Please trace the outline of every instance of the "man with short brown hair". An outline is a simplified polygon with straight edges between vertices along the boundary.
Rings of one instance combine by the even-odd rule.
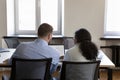
[[[34,40],[36,41],[29,42],[25,42],[20,44],[17,48],[15,52],[12,56],[11,59],[14,57],[20,58],[31,59],[35,59],[48,58],[52,58],[52,62],[51,71],[52,74],[55,70],[59,61],[60,53],[55,49],[54,49],[48,45],[49,42],[52,38],[52,34],[53,30],[52,26],[46,23],[44,23],[40,25],[38,29],[38,34],[37,32],[38,36],[38,39]]]
[[[53,27],[50,25],[46,23],[44,23],[40,25],[38,29],[38,34],[37,32],[39,38],[40,37],[41,37],[49,35],[48,34],[53,32]]]

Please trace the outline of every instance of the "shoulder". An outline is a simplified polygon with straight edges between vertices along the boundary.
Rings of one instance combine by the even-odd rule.
[[[73,53],[80,51],[79,50],[78,45],[76,45],[66,51],[66,53],[70,53],[68,54]]]
[[[33,41],[29,42],[22,42],[21,41],[20,46],[24,46],[28,45],[33,44]]]
[[[75,44],[75,46],[67,50],[64,57],[64,60],[71,60],[72,57],[77,55],[73,54],[77,52],[78,54],[78,48]]]
[[[21,42],[16,49],[16,50],[19,49],[23,49],[31,45],[32,42]]]

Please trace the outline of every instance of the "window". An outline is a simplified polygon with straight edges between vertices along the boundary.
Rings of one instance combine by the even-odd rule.
[[[106,0],[106,4],[105,15],[105,35],[112,36],[116,36],[120,35],[120,8],[119,10],[120,6],[120,0]]]
[[[13,27],[14,24],[14,28],[15,34],[36,34],[37,30],[37,29],[41,23],[48,23],[53,26],[54,30],[54,33],[52,34],[61,35],[62,31],[62,6],[63,8],[62,0],[7,0],[7,14],[8,18],[6,19],[8,19],[7,24],[8,22],[8,26],[10,26],[10,23]],[[13,20],[12,25],[10,22],[12,21],[10,20]],[[10,16],[12,15],[12,19],[11,18]],[[12,8],[14,9],[11,9]]]

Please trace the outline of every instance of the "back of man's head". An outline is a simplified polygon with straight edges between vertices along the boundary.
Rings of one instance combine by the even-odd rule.
[[[45,37],[49,34],[53,32],[53,27],[50,25],[46,23],[44,23],[40,25],[38,29],[38,34],[37,32],[38,36],[39,37]]]

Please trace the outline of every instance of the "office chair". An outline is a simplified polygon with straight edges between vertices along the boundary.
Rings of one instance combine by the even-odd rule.
[[[98,76],[99,68],[100,61],[85,62],[77,62],[63,61],[63,63],[61,71],[60,80],[98,80]]]
[[[10,48],[16,48],[20,43],[18,39],[16,38],[11,38],[3,37],[9,49]]]
[[[52,58],[40,59],[25,59],[13,58],[12,62],[12,66],[11,75],[9,79],[4,75],[2,76],[2,80],[7,80],[5,79],[10,80],[50,80],[51,76],[50,78],[50,69]]]

